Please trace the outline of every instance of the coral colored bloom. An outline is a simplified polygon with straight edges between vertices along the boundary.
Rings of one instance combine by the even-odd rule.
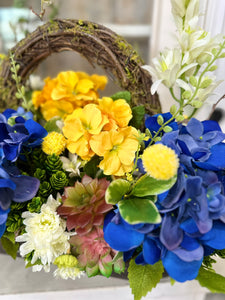
[[[65,137],[61,134],[57,132],[53,131],[54,132],[50,132],[43,140],[42,145],[42,149],[47,155],[51,155],[54,154],[59,155],[65,150],[66,146],[66,141]]]
[[[58,209],[57,211],[59,214],[67,219],[67,228],[70,232],[70,230],[75,229],[77,233],[81,235],[85,234],[91,230],[95,226],[99,226],[103,225],[104,217],[106,213],[112,209],[112,205],[106,204],[105,199],[105,192],[110,182],[104,178],[100,179],[93,179],[85,175],[80,183],[78,180],[73,187],[66,187],[63,197],[62,196],[63,203]]]
[[[123,127],[127,126],[132,117],[132,112],[130,107],[128,103],[123,99],[119,99],[115,101],[114,102],[112,98],[107,97],[103,97],[103,98],[98,100],[99,107],[102,112],[107,115],[108,118],[110,123],[104,126],[104,130],[117,129],[117,127]]]
[[[103,233],[103,229],[100,227],[96,227],[98,228],[93,228],[91,232],[83,236],[76,235],[70,239],[70,242],[74,247],[73,251],[78,255],[79,266],[86,271],[88,277],[94,276],[100,274],[108,278],[112,273],[114,261],[113,260],[117,252],[115,250],[111,249],[104,239]],[[121,269],[123,269],[123,264],[121,264]]]
[[[145,170],[148,174],[156,179],[163,180],[167,180],[171,178],[177,174],[177,172],[179,165],[179,161],[177,155],[174,150],[162,144],[155,144],[145,149],[143,153],[142,158],[143,165]]]
[[[112,175],[121,176],[128,172],[132,170],[134,158],[139,144],[137,138],[138,134],[137,130],[133,127],[130,126],[122,129],[101,132],[99,135],[92,136],[90,141],[91,149],[98,155],[103,157],[103,159],[100,163],[99,167],[103,170],[106,175]]]
[[[67,147],[70,152],[79,155],[83,159],[89,159],[95,154],[90,147],[89,141],[93,135],[98,135],[101,131],[103,129],[104,125],[108,123],[107,117],[100,111],[96,105],[92,104],[87,104],[83,109],[81,108],[76,109],[73,113],[66,118],[63,129],[63,133],[68,140],[67,143]]]

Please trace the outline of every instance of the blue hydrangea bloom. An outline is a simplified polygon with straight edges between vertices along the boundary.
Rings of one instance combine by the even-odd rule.
[[[104,238],[112,248],[124,252],[124,259],[130,259],[139,245],[143,248],[135,260],[137,264],[153,264],[161,259],[168,274],[177,281],[182,282],[196,278],[202,263],[204,256],[210,255],[213,251],[225,249],[225,171],[225,143],[223,143],[225,135],[215,121],[207,121],[201,122],[195,119],[191,119],[187,126],[174,124],[172,132],[164,133],[160,142],[174,150],[179,157],[180,165],[176,182],[171,189],[158,196],[156,204],[163,220],[160,225],[148,224],[131,225],[124,221],[117,211],[109,215],[104,225]],[[158,131],[157,116],[146,121],[146,127],[153,133]],[[140,171],[145,173],[140,159],[138,163]]]
[[[15,125],[11,126],[7,123],[7,119],[4,115],[0,115],[0,146],[3,150],[4,156],[6,159],[13,162],[16,161],[21,151],[22,147],[28,147],[32,148],[38,146],[42,143],[42,139],[47,135],[47,131],[39,124],[32,119],[26,120],[21,123],[16,123]]]

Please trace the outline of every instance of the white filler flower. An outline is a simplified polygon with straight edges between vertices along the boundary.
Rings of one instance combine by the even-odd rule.
[[[53,263],[58,256],[64,254],[69,250],[70,246],[68,240],[70,237],[69,233],[65,232],[66,226],[66,222],[57,214],[56,210],[60,203],[51,196],[48,197],[47,203],[42,205],[40,213],[31,213],[27,211],[22,214],[24,221],[26,233],[16,238],[16,242],[24,242],[20,247],[20,253],[23,257],[32,252],[33,252],[33,256],[30,264],[35,264],[39,259],[41,262],[41,264],[37,264],[33,266],[33,271],[40,271],[43,267],[46,272],[50,272],[50,264]]]

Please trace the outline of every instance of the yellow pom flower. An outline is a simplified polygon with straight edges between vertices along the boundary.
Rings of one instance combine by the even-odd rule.
[[[66,141],[65,137],[61,134],[53,131],[54,132],[50,132],[43,140],[42,145],[42,150],[48,155],[57,154],[55,155],[60,155],[65,149],[66,145]]]
[[[162,144],[155,144],[145,149],[142,156],[142,160],[145,171],[152,177],[159,180],[167,180],[171,178],[176,175],[178,167],[179,167],[179,160],[174,150]]]

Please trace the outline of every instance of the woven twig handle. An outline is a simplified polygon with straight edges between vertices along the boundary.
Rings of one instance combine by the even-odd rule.
[[[150,92],[150,88],[152,84],[151,76],[140,67],[144,64],[139,56],[130,45],[123,38],[104,26],[92,22],[73,20],[56,20],[41,26],[21,41],[11,50],[17,63],[20,64],[19,74],[24,82],[29,75],[30,75],[43,60],[53,53],[70,50],[76,51],[82,55],[93,65],[97,64],[113,75],[115,80],[122,88],[131,92],[132,96],[132,104],[135,105],[141,104],[145,105],[147,111],[151,114],[155,114],[161,110],[157,94],[152,96]],[[11,77],[10,65],[9,58],[3,62],[0,75],[1,79],[0,84],[0,105],[1,109],[12,106],[13,101],[15,102],[15,83]]]

